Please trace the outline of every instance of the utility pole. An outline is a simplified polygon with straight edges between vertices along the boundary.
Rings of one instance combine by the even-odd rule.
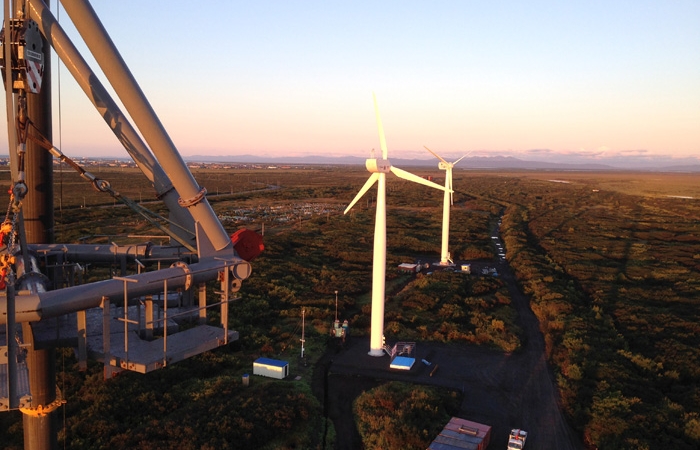
[[[302,307],[302,336],[300,340],[301,342],[301,357],[303,360],[304,356],[304,345],[305,341],[304,337],[305,319],[304,314],[305,316],[305,311]]]

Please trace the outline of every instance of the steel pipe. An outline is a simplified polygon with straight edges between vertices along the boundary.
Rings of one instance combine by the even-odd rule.
[[[132,262],[137,257],[142,263],[152,259],[162,261],[179,261],[188,256],[197,257],[183,247],[163,246],[158,246],[148,243],[143,244],[127,245],[123,246],[113,245],[71,244],[29,244],[29,250],[35,253],[49,256],[61,254],[66,261],[81,263],[111,263],[122,257]]]
[[[189,209],[196,222],[200,223],[216,252],[229,248],[233,251],[231,240],[195,180],[135,79],[110,38],[89,2],[82,0],[63,0],[62,4],[93,55],[152,150],[181,197],[180,205]]]
[[[31,293],[24,291],[17,292],[15,299],[15,308],[16,322],[33,322],[87,309],[98,307],[105,298],[114,301],[124,300],[124,280],[110,279],[46,292]],[[245,280],[250,276],[251,268],[249,263],[238,258],[226,260],[218,258],[208,258],[208,260],[187,266],[183,263],[169,268],[123,277],[136,281],[128,284],[128,292],[130,296],[138,297],[162,292],[165,280],[171,289],[186,288],[196,284],[219,279],[219,272],[228,269],[235,280]],[[0,302],[0,324],[7,323],[7,302]]]

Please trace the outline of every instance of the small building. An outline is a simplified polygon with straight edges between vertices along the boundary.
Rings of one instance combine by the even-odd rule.
[[[415,361],[415,358],[413,358],[402,356],[397,356],[393,358],[390,364],[390,368],[399,370],[410,371]]]
[[[428,448],[430,450],[485,450],[488,446],[490,442],[491,426],[455,417],[452,418],[440,433],[433,441]]]
[[[469,264],[461,264],[461,271],[464,273],[470,274],[471,272],[471,265]]]
[[[420,271],[421,267],[419,264],[403,263],[398,265],[398,269],[400,272],[411,273],[417,273]]]
[[[254,360],[253,374],[263,376],[279,379],[285,379],[289,374],[289,363],[285,361],[262,357]]]

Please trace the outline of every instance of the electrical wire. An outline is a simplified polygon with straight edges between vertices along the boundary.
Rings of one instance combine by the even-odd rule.
[[[57,94],[57,102],[58,128],[57,126],[59,148],[62,148],[62,104],[61,62],[61,58],[56,58],[57,61],[55,73],[57,74],[56,86]],[[63,162],[59,161],[59,216],[62,224],[63,214],[62,204],[63,202]],[[64,401],[62,408],[63,444],[64,450],[66,449],[68,440],[67,435],[67,401]],[[61,351],[62,357],[62,373],[61,390],[64,400],[66,395],[65,382],[65,353]],[[55,12],[56,21],[60,24],[60,0],[56,0]]]
[[[57,108],[58,114],[58,138],[59,148],[63,148],[62,145],[62,105],[61,101],[62,99],[61,92],[62,88],[61,81],[61,59],[57,57],[57,68],[55,72],[57,73],[57,96],[58,104]],[[63,194],[63,164],[62,160],[59,164],[59,214],[62,224],[63,222],[62,210]],[[60,0],[56,0],[56,20],[60,25]]]
[[[28,120],[28,125],[37,135],[28,134],[28,138],[36,143],[61,161],[66,163],[74,169],[84,179],[90,182],[96,190],[107,193],[114,198],[127,206],[154,226],[185,247],[189,250],[193,252],[197,251],[194,247],[170,229],[162,225],[160,222],[165,222],[172,227],[176,227],[185,232],[191,232],[180,225],[154,212],[149,210],[138,203],[114,190],[109,182],[105,180],[97,178],[59,150],[36,128],[30,120]]]

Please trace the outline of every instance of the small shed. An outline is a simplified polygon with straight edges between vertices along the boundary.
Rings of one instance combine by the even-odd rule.
[[[470,274],[471,272],[471,265],[469,264],[461,264],[461,271],[464,273]]]
[[[396,356],[389,365],[391,369],[405,370],[407,371],[411,369],[415,361],[415,358],[408,357],[402,356]]]
[[[415,273],[419,272],[421,268],[419,264],[403,263],[398,265],[398,270],[401,272],[411,273]]]
[[[289,374],[289,363],[285,361],[262,357],[254,360],[253,370],[253,374],[263,376],[279,379],[285,379]]]

